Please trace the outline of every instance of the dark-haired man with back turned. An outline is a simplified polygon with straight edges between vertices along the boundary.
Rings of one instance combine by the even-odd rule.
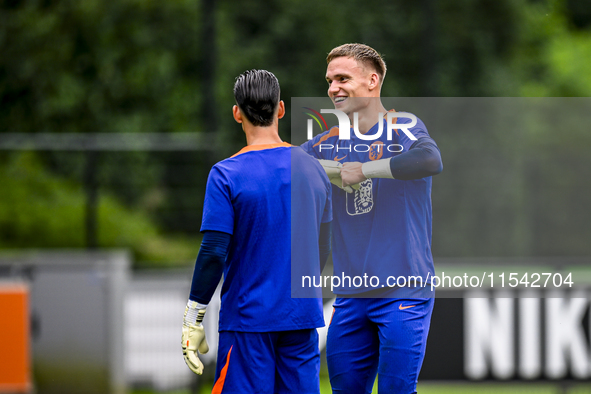
[[[330,253],[331,185],[321,165],[301,149],[281,141],[278,132],[278,122],[285,114],[284,102],[280,100],[279,83],[273,74],[264,70],[249,70],[237,77],[234,88],[233,118],[241,125],[248,145],[233,156],[214,165],[208,177],[201,230],[204,235],[196,263],[183,326],[182,345],[186,363],[196,374],[202,374],[203,366],[198,357],[198,351],[205,354],[208,350],[202,323],[206,308],[223,273],[219,330],[219,342],[214,393],[319,393],[319,373],[320,361],[317,328],[324,325],[321,298],[291,298],[292,263],[320,276],[321,267]],[[297,249],[292,253],[292,232],[297,231]]]

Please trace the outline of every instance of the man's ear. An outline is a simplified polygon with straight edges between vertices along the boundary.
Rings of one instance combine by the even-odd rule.
[[[232,109],[233,115],[234,118],[237,123],[243,123],[242,115],[238,106],[236,105],[234,105]]]
[[[370,77],[368,86],[368,90],[372,91],[373,90],[380,87],[380,78],[378,74],[374,72],[372,73],[371,73],[369,77]]]
[[[285,113],[285,105],[283,101],[284,100],[281,100],[278,105],[278,119],[280,119],[284,117]]]

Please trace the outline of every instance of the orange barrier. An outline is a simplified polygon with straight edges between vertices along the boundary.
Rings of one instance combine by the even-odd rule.
[[[29,291],[27,286],[23,284],[5,283],[0,283],[0,392],[21,393],[27,393],[31,391],[30,347],[29,324]]]

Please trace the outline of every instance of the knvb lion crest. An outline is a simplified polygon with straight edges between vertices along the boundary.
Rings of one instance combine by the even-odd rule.
[[[360,187],[359,190],[355,190],[354,193],[347,193],[346,198],[346,203],[347,213],[352,216],[364,214],[370,212],[372,209],[374,204],[373,199],[373,184],[371,178],[360,183]]]

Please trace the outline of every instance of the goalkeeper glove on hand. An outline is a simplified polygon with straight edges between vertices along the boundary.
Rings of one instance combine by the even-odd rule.
[[[190,301],[185,310],[184,319],[182,330],[182,346],[184,359],[188,367],[195,373],[199,375],[203,374],[203,364],[198,357],[198,351],[203,354],[207,353],[209,351],[209,347],[205,337],[205,332],[202,323],[206,310],[202,309],[197,310],[196,307],[190,308],[191,301]],[[193,316],[194,321],[192,321],[191,316]],[[196,320],[195,317],[195,311],[196,313]]]
[[[331,183],[348,193],[352,193],[353,189],[358,190],[359,188],[359,184],[352,185],[348,186],[344,186],[340,175],[342,163],[329,160],[319,159],[319,161],[326,173]]]

